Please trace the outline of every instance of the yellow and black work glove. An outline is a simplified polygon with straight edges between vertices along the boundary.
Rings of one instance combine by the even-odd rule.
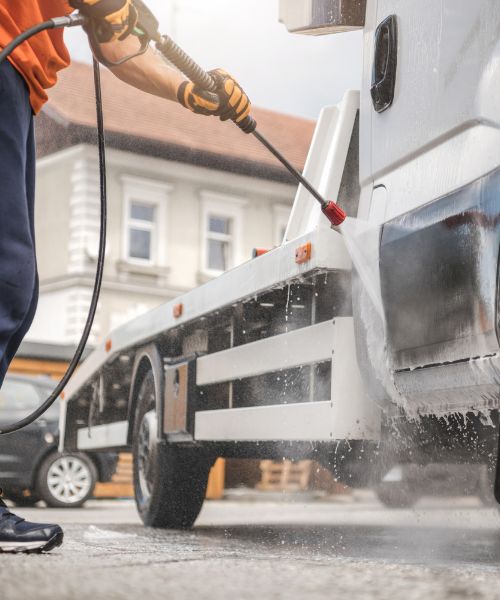
[[[137,22],[138,17],[137,12],[131,0],[69,0],[70,6],[77,10],[94,23],[97,41],[101,43],[125,39],[133,30]]]
[[[216,92],[210,92],[188,81],[183,82],[178,89],[177,96],[180,103],[185,107],[198,114],[217,116],[223,121],[232,120],[241,126],[250,114],[251,104],[247,96],[241,87],[231,75],[222,69],[217,69],[209,72],[216,84]],[[248,119],[249,129],[242,129],[247,133],[251,133],[255,127],[255,121]]]

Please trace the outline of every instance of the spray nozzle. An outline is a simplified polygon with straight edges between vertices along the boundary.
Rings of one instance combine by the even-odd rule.
[[[337,226],[341,225],[347,217],[346,213],[334,202],[330,201],[322,205],[322,212],[328,219],[332,225]]]

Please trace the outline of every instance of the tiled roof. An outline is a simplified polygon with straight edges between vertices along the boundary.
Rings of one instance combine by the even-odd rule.
[[[194,162],[195,157],[212,156],[211,165],[219,156],[222,166],[233,160],[241,165],[248,164],[254,172],[261,165],[264,170],[280,169],[280,165],[272,155],[258,143],[254,136],[243,134],[232,122],[223,123],[217,118],[194,115],[176,103],[166,101],[142,92],[123,83],[106,70],[102,68],[102,83],[106,129],[110,136],[135,137],[155,144],[157,148],[177,148],[184,157],[179,159]],[[92,67],[82,63],[74,63],[60,74],[59,83],[49,91],[49,101],[44,109],[45,116],[65,127],[95,128],[95,108]],[[253,113],[263,134],[282,151],[297,168],[303,168],[315,125],[313,121],[254,107]],[[172,159],[172,151],[167,156]],[[190,155],[192,160],[186,159]]]

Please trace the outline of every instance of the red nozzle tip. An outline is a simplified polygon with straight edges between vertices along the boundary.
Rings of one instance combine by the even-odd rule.
[[[338,226],[343,223],[347,216],[345,212],[335,203],[332,200],[322,207],[322,212],[334,226]]]

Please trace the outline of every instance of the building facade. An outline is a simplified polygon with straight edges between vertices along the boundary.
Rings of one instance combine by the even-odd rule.
[[[269,248],[281,242],[296,188],[282,168],[251,140],[231,124],[193,115],[176,105],[143,94],[119,82],[108,72],[103,72],[103,89],[106,100],[108,217],[108,242],[101,300],[90,342],[94,344],[115,327],[251,258],[253,247]],[[36,228],[40,283],[40,297],[37,315],[27,338],[28,342],[66,346],[77,343],[85,323],[93,287],[99,236],[99,171],[92,112],[91,67],[77,63],[65,72],[38,121],[38,147]],[[256,116],[275,138],[281,138],[281,148],[286,154],[288,148],[297,167],[302,168],[314,123],[302,119],[256,110]]]

